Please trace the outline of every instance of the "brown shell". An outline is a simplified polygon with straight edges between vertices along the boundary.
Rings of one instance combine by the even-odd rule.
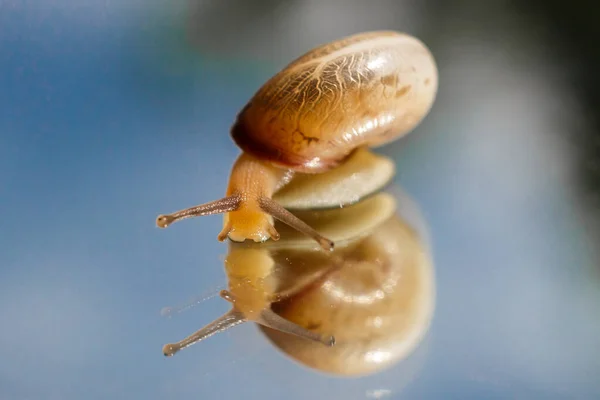
[[[390,31],[378,31],[358,34],[317,47],[294,61],[263,85],[239,114],[232,130],[232,138],[242,150],[282,167],[308,173],[323,172],[337,165],[359,146],[377,146],[397,139],[415,128],[429,111],[435,99],[438,83],[437,69],[432,55],[423,43],[412,36]]]

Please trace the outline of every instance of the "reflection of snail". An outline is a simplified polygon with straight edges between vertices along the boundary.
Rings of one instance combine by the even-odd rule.
[[[420,341],[429,325],[434,303],[433,272],[428,253],[417,233],[395,214],[395,199],[387,194],[381,193],[346,208],[297,212],[301,217],[336,240],[337,246],[331,254],[318,251],[309,239],[289,228],[281,227],[282,236],[279,242],[270,244],[232,243],[225,263],[230,288],[221,295],[233,303],[231,311],[183,341],[164,346],[164,355],[172,355],[179,350],[211,335],[245,321],[256,321],[273,344],[303,364],[322,371],[345,375],[363,374],[377,371],[405,357]]]
[[[333,241],[290,212],[284,203],[276,198],[277,192],[296,179],[317,179],[322,183],[338,186],[335,180],[326,181],[320,175],[346,164],[357,149],[380,146],[400,138],[415,128],[430,110],[437,93],[438,75],[434,59],[424,44],[413,36],[389,31],[379,31],[353,35],[315,48],[291,63],[261,87],[239,114],[231,132],[234,141],[243,150],[232,169],[225,198],[167,215],[158,216],[157,225],[163,228],[180,219],[225,212],[223,228],[217,239],[266,241],[270,238],[278,240],[280,235],[274,227],[274,218],[313,238],[327,251],[333,248]],[[368,175],[359,174],[352,183],[350,195],[359,199],[373,189]],[[339,204],[335,190],[324,191],[323,197],[313,197],[304,207],[311,208],[327,203]],[[360,163],[353,163],[354,171],[361,172]]]

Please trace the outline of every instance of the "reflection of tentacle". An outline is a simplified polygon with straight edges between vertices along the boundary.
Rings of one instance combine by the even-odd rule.
[[[228,329],[244,322],[245,320],[244,316],[235,310],[232,310],[211,323],[207,325],[188,337],[176,343],[168,344],[163,347],[163,354],[168,357],[172,356],[181,350],[208,338],[213,335]]]
[[[308,339],[314,342],[317,342],[331,348],[335,343],[335,338],[330,335],[324,335],[311,331],[284,318],[276,314],[270,309],[262,310],[260,317],[256,322],[259,324],[284,333],[296,336],[303,339]]]
[[[222,286],[218,286],[213,289],[208,291],[202,295],[196,296],[192,299],[190,299],[187,303],[177,306],[167,306],[160,310],[161,316],[165,317],[170,318],[177,314],[181,313],[189,309],[194,307],[203,302],[213,298],[219,296],[220,290],[222,290]]]
[[[293,285],[282,290],[270,296],[269,298],[272,303],[285,300],[298,295],[305,290],[312,286],[316,286],[323,282],[329,276],[343,266],[343,261],[340,257],[332,256],[331,259],[331,264],[329,267],[321,269],[314,275],[300,277]]]

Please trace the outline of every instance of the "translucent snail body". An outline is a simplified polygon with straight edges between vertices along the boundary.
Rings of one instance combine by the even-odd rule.
[[[358,34],[317,47],[291,63],[262,86],[239,114],[231,130],[232,138],[242,151],[232,169],[226,196],[222,199],[167,215],[160,215],[157,220],[158,226],[163,227],[184,218],[220,213],[225,213],[223,229],[218,236],[219,241],[228,237],[234,241],[252,240],[259,243],[269,239],[278,240],[280,235],[274,227],[274,218],[312,238],[324,249],[333,250],[334,242],[294,215],[283,205],[275,200],[276,194],[297,179],[304,180],[331,172],[350,162],[357,149],[380,146],[400,138],[415,128],[428,113],[436,97],[438,82],[437,69],[432,55],[424,44],[412,36],[390,31],[379,31]],[[355,185],[354,197],[363,198],[371,190],[366,179]],[[321,202],[313,197],[313,203],[304,202],[303,208],[319,208]],[[329,204],[336,204],[335,192],[327,195]],[[360,172],[362,167],[359,163],[353,163],[354,172]],[[346,192],[346,197],[338,199],[338,205],[344,205],[348,197]],[[329,174],[335,184],[335,174]]]

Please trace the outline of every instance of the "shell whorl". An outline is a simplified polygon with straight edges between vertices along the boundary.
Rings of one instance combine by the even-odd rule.
[[[241,149],[278,165],[302,172],[322,172],[339,164],[355,149],[361,146],[377,146],[396,139],[413,129],[428,112],[433,103],[437,90],[437,70],[432,55],[422,42],[409,35],[388,31],[358,34],[317,47],[291,63],[262,86],[240,113],[232,129],[232,137]]]

